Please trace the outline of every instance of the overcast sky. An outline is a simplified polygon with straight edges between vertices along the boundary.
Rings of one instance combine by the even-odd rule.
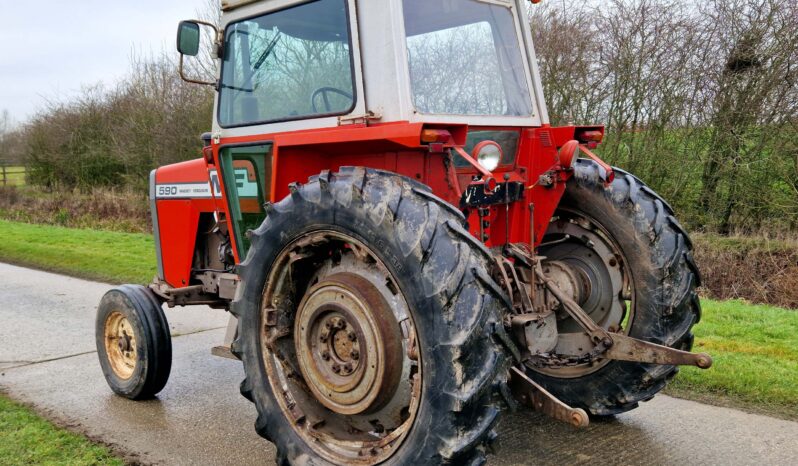
[[[178,22],[183,19],[192,19],[205,4],[205,0],[0,0],[0,101],[0,111],[7,109],[17,124],[33,115],[48,100],[66,100],[80,90],[81,86],[101,82],[111,85],[128,71],[131,54],[155,53],[165,48],[172,52]]]

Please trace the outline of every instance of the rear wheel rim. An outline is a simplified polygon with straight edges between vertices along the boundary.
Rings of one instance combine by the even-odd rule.
[[[114,311],[107,317],[104,327],[104,333],[105,349],[111,368],[116,376],[123,380],[127,380],[131,378],[135,370],[137,358],[136,341],[135,333],[132,326],[127,318],[119,311]]]
[[[271,388],[285,417],[295,432],[321,457],[338,464],[377,464],[391,457],[403,443],[416,418],[422,386],[420,353],[416,347],[416,329],[407,303],[394,276],[373,251],[353,236],[335,231],[315,231],[299,237],[280,253],[273,266],[263,294],[261,309],[261,352]]]
[[[540,254],[548,259],[566,263],[581,275],[589,280],[588,294],[581,303],[592,319],[600,326],[610,332],[628,334],[634,318],[635,304],[633,278],[627,261],[620,247],[605,228],[596,220],[579,211],[562,208],[552,220],[541,248]],[[591,363],[555,368],[529,366],[533,370],[549,376],[560,378],[576,378],[591,374],[601,369],[612,361],[608,359],[600,359]],[[565,333],[582,332],[581,327],[561,310],[558,314],[558,330]],[[592,346],[578,344],[587,353]],[[553,244],[546,248],[545,243]]]

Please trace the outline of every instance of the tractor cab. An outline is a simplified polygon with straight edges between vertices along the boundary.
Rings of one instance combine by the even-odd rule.
[[[660,391],[681,365],[712,366],[709,355],[690,353],[693,325],[699,320],[698,277],[689,239],[666,202],[637,178],[607,165],[592,151],[605,137],[602,125],[550,127],[523,0],[223,0],[221,26],[193,20],[179,23],[177,40],[182,78],[215,88],[213,124],[198,159],[155,169],[149,179],[158,272],[150,286],[124,286],[108,292],[99,305],[97,321],[98,354],[108,383],[120,395],[137,400],[158,394],[168,379],[171,348],[163,306],[209,305],[232,314],[224,342],[212,352],[243,362],[245,375],[240,391],[258,408],[257,432],[276,444],[279,464],[483,464],[501,410],[519,403],[581,428],[589,423],[588,415],[609,415],[631,410]],[[205,81],[184,68],[185,58],[199,54],[205,36],[217,66],[214,79]]]
[[[531,44],[523,0],[387,0],[383,1],[319,0],[310,2],[304,1],[225,2],[220,39],[221,56],[214,130],[220,138],[263,132],[267,133],[334,127],[350,121],[451,123],[474,126],[539,126],[547,122]]]
[[[555,183],[557,150],[574,137],[593,145],[603,137],[602,127],[550,129],[526,15],[526,0],[317,0],[313,1],[224,1],[221,28],[194,20],[181,23],[177,36],[182,65],[186,55],[196,55],[200,49],[201,28],[212,28],[215,44],[207,44],[218,56],[217,79],[206,83],[217,89],[213,120],[210,177],[227,205],[231,242],[231,257],[240,262],[247,253],[246,231],[265,216],[252,201],[278,200],[287,193],[289,183],[323,169],[336,169],[343,154],[316,151],[323,143],[348,150],[345,158],[401,173],[431,186],[438,195],[467,212],[473,235],[491,245],[524,240],[531,228],[526,208],[503,210],[486,205],[484,185],[491,185],[492,197],[507,195],[510,201],[523,197],[523,185],[543,173]],[[240,173],[230,167],[241,162],[269,166],[270,173],[259,171],[259,182],[240,192],[227,188]],[[541,238],[564,185],[559,187],[538,210],[541,220],[535,227]],[[444,162],[428,169],[418,155],[418,148],[438,156]],[[287,162],[289,153],[304,150],[301,164]],[[518,227],[510,230],[506,216],[519,217]],[[274,164],[287,163],[288,176]],[[398,156],[400,150],[415,151],[416,155]],[[178,284],[187,279],[185,265]],[[261,149],[242,148],[252,143]],[[530,160],[531,151],[540,152]]]

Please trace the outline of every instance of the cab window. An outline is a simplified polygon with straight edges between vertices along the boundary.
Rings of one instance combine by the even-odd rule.
[[[222,127],[227,127],[346,114],[354,108],[355,100],[353,62],[346,0],[317,0],[311,2],[233,23],[226,28],[218,120]]]
[[[517,33],[514,15],[507,6],[475,0],[403,0],[407,50],[413,100],[416,110],[425,114],[526,117],[532,115],[532,102],[522,50]]]

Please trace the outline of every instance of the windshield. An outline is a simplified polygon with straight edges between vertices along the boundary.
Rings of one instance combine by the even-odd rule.
[[[231,24],[226,28],[218,118],[220,126],[227,127],[349,113],[354,106],[353,71],[346,0],[318,0]]]
[[[532,101],[515,22],[511,9],[507,6],[488,3],[476,0],[403,0],[411,85],[414,103],[417,111],[428,114],[491,115],[522,117],[532,115]]]

